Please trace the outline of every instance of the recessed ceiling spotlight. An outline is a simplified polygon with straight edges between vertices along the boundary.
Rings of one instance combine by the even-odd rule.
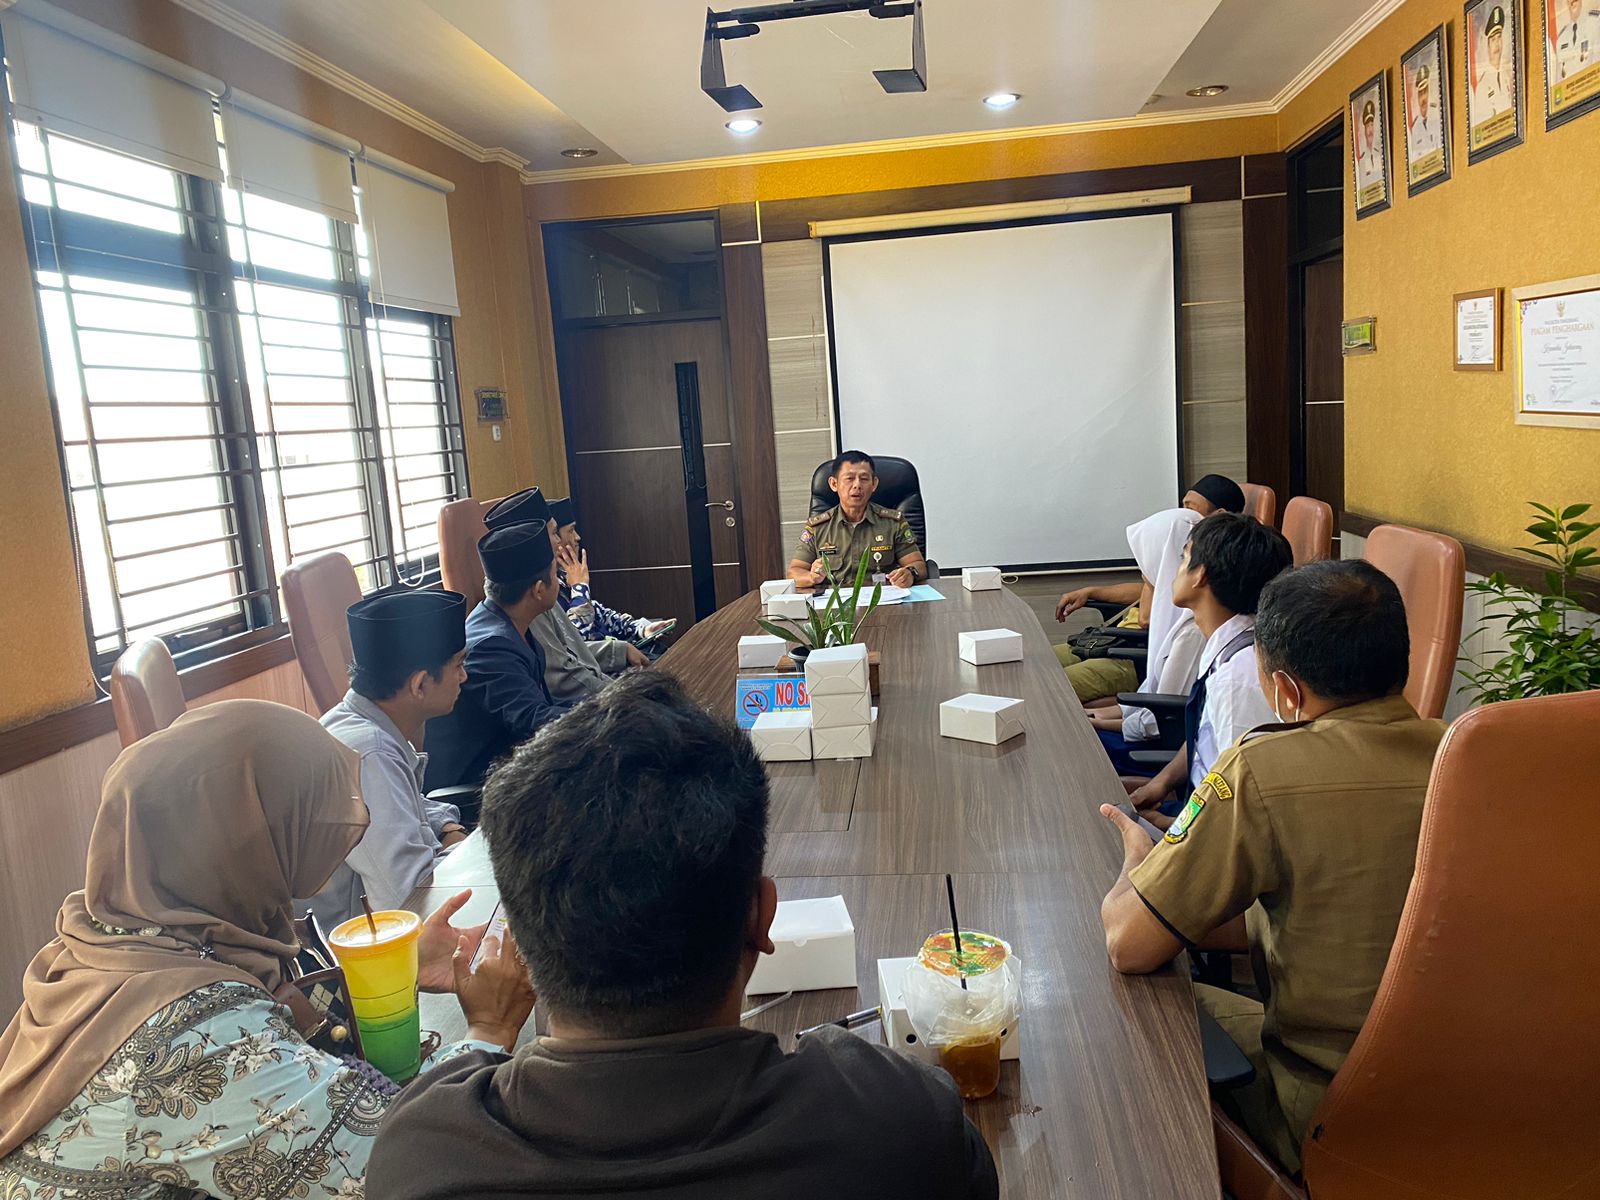
[[[560,155],[572,159],[585,159],[594,157],[599,153],[597,149],[590,147],[574,147],[561,150]]]
[[[992,109],[1001,110],[1013,106],[1020,98],[1019,94],[1008,92],[998,92],[987,96],[983,99],[983,103]]]
[[[1200,98],[1210,98],[1218,96],[1228,91],[1228,85],[1212,84],[1188,90],[1186,94],[1191,97]]]
[[[1150,96],[1146,103],[1146,105],[1154,104],[1164,99],[1163,95],[1156,93]]]
[[[739,117],[726,122],[725,127],[731,132],[737,135],[748,135],[754,133],[762,124],[761,120],[751,117]]]

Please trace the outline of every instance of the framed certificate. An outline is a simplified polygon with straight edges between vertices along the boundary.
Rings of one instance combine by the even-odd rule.
[[[1359,220],[1388,209],[1393,201],[1388,139],[1390,128],[1386,72],[1381,72],[1350,94],[1348,106],[1351,132],[1351,150],[1356,216]]]
[[[1523,38],[1521,0],[1466,0],[1463,23],[1467,140],[1469,166],[1522,143],[1524,111],[1521,71]]]
[[[1546,129],[1551,129],[1600,107],[1600,0],[1540,0],[1543,7]]]
[[[1497,371],[1501,369],[1502,345],[1502,327],[1500,306],[1501,292],[1499,287],[1454,295],[1454,368],[1459,371]]]
[[[1516,416],[1517,423],[1600,429],[1600,274],[1514,289]]]
[[[1404,133],[1404,162],[1408,196],[1415,195],[1449,179],[1451,174],[1450,91],[1445,29],[1442,24],[1432,31],[1403,56],[1400,63],[1399,82]]]

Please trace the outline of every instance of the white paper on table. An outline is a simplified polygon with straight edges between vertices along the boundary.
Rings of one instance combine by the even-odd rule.
[[[771,939],[800,943],[819,937],[839,936],[853,931],[853,923],[843,897],[836,895],[831,897],[781,901],[777,906],[770,932]]]
[[[910,589],[888,584],[882,584],[879,606],[903,603],[910,594]],[[824,608],[833,589],[809,597],[813,608]],[[873,585],[863,584],[858,608],[863,611],[870,601]],[[841,592],[848,596],[850,588],[843,588]]]

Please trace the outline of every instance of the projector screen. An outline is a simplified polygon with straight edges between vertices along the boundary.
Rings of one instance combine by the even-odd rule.
[[[944,567],[999,565],[1015,568],[1129,562],[1126,526],[1178,501],[1178,401],[1176,367],[1175,215],[1163,212],[971,229],[830,240],[824,248],[839,446],[907,458],[918,468],[927,521],[927,553]]]

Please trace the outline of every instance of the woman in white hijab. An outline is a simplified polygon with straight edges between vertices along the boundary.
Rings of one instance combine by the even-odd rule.
[[[1189,611],[1173,604],[1172,586],[1193,527],[1202,519],[1198,513],[1181,508],[1159,512],[1128,528],[1129,545],[1147,585],[1143,601],[1148,615],[1149,640],[1146,675],[1140,686],[1140,691],[1186,695],[1192,689],[1204,640]],[[1156,737],[1156,722],[1148,710],[1115,705],[1091,710],[1091,719],[1120,769],[1129,765],[1117,751]]]

